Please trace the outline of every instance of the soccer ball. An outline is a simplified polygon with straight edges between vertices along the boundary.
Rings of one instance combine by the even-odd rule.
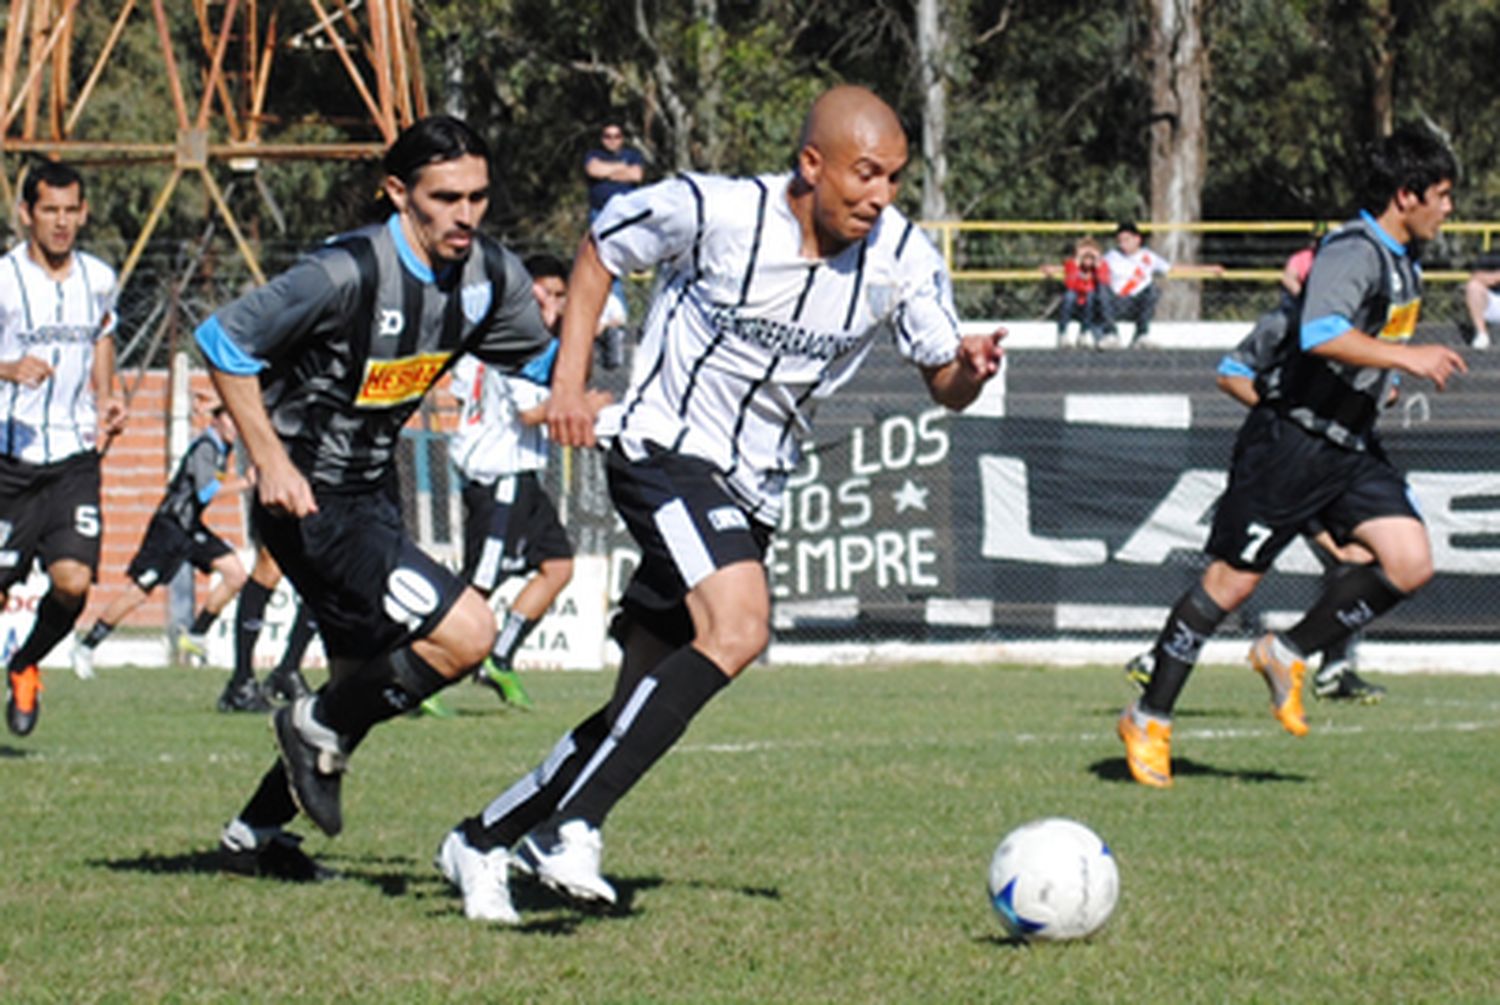
[[[1019,939],[1062,940],[1086,937],[1101,927],[1109,917],[1118,899],[1119,880],[1116,862],[1107,845],[1090,829],[1077,821],[1056,817],[1037,820],[1020,826],[1005,836],[991,860],[988,883],[991,903],[1009,934]]]

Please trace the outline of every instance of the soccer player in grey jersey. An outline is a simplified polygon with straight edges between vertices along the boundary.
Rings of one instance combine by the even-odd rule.
[[[1298,737],[1308,732],[1301,692],[1307,655],[1324,651],[1390,609],[1429,580],[1433,572],[1429,538],[1403,475],[1388,462],[1374,432],[1375,416],[1397,370],[1432,381],[1440,392],[1452,376],[1467,369],[1460,355],[1443,345],[1411,345],[1423,292],[1415,253],[1420,243],[1435,238],[1451,209],[1456,166],[1448,147],[1425,130],[1402,129],[1381,142],[1372,152],[1359,215],[1317,255],[1307,281],[1302,307],[1281,359],[1261,380],[1259,399],[1238,434],[1227,488],[1219,501],[1206,551],[1214,561],[1174,606],[1154,646],[1152,679],[1139,699],[1124,710],[1117,725],[1132,776],[1143,785],[1170,786],[1171,712],[1203,645],[1224,618],[1248,598],[1281,550],[1314,519],[1341,541],[1356,541],[1375,556],[1374,564],[1352,566],[1328,584],[1300,621],[1284,633],[1269,633],[1254,643],[1249,660],[1270,689],[1272,713],[1285,730]]]
[[[39,719],[39,663],[70,630],[84,606],[98,567],[101,534],[99,429],[110,438],[125,428],[127,409],[114,390],[116,275],[104,262],[76,248],[77,237],[89,218],[84,181],[75,169],[57,161],[32,166],[23,184],[18,212],[27,239],[0,259],[0,597],[29,574],[34,558],[44,565],[51,585],[39,602],[33,628],[8,661],[7,724],[16,735],[30,734]]]
[[[448,835],[439,851],[443,872],[462,890],[468,916],[511,923],[517,920],[505,883],[513,861],[576,900],[613,903],[615,891],[600,873],[600,827],[612,807],[678,738],[701,708],[756,657],[768,642],[770,597],[763,555],[817,404],[846,381],[883,332],[920,371],[937,403],[964,408],[1000,366],[1000,335],[960,336],[944,261],[925,237],[892,206],[909,151],[895,112],[867,89],[839,86],[817,98],[807,118],[793,174],[738,179],[691,175],[615,196],[593,225],[575,261],[548,411],[550,433],[562,445],[587,446],[595,442],[595,417],[584,393],[594,324],[614,276],[655,265],[661,274],[626,395],[598,418],[612,445],[607,461],[612,499],[643,553],[613,630],[625,653],[612,701],[566,735],[541,765]]]
[[[272,718],[281,757],[222,838],[228,868],[310,878],[315,871],[282,829],[299,808],[330,836],[342,828],[340,782],[347,758],[373,725],[415,707],[447,684],[472,672],[489,652],[496,632],[494,617],[481,596],[409,539],[397,504],[394,459],[401,429],[427,391],[461,353],[470,353],[504,370],[514,370],[540,351],[552,337],[542,323],[526,272],[515,255],[477,232],[491,193],[489,150],[481,137],[458,119],[434,115],[404,130],[386,154],[383,190],[394,210],[386,221],[329,244],[265,285],[218,311],[195,334],[258,474],[252,516],[261,540],[315,614],[329,659],[331,680],[319,694],[298,699]]]

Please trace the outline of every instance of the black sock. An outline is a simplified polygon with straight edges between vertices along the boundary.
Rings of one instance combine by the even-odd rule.
[[[240,592],[236,615],[235,636],[235,661],[231,684],[236,684],[254,677],[253,654],[256,642],[264,624],[264,612],[272,589],[251,578]]]
[[[539,619],[529,619],[514,611],[507,611],[506,615],[492,650],[492,655],[497,666],[507,669],[511,667],[514,656],[526,639],[539,623]]]
[[[1306,655],[1319,652],[1357,632],[1408,596],[1393,586],[1377,565],[1355,565],[1333,578],[1301,620],[1283,635],[1288,641]]]
[[[239,815],[243,822],[253,828],[270,828],[283,826],[294,818],[298,811],[290,792],[288,783],[281,760],[277,760],[265,774],[256,790]]]
[[[1139,701],[1139,707],[1144,711],[1164,716],[1170,716],[1180,693],[1199,656],[1202,647],[1228,614],[1207,594],[1200,581],[1187,591],[1174,606],[1153,648],[1154,662],[1150,681]]]
[[[450,682],[406,646],[368,661],[346,677],[328,685],[321,691],[315,707],[317,719],[342,736],[361,735],[374,725],[411,710]]]
[[[281,658],[275,671],[278,675],[287,673],[292,670],[300,669],[304,655],[316,631],[316,624],[307,605],[300,602]]]
[[[217,618],[217,612],[211,612],[204,608],[199,610],[189,629],[189,633],[193,635],[202,635],[207,632]]]
[[[61,600],[54,590],[49,589],[39,601],[35,620],[31,632],[9,659],[8,670],[17,671],[41,662],[60,640],[69,633],[83,608],[86,598],[78,597]]]
[[[101,620],[95,622],[88,630],[82,639],[81,644],[87,648],[93,649],[112,632],[114,626],[106,623]]]
[[[601,708],[562,738],[544,760],[489,804],[479,815],[466,819],[461,825],[469,844],[482,851],[511,846],[550,815],[609,733],[606,709]]]
[[[598,828],[614,805],[684,733],[689,722],[730,679],[717,665],[692,646],[685,646],[666,658],[652,674],[643,679],[611,726],[610,737],[564,797],[550,819],[554,825],[577,817]]]

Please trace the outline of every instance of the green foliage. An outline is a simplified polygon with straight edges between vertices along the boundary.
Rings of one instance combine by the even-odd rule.
[[[1463,1002],[1500,1000],[1492,937],[1500,920],[1493,835],[1500,793],[1483,779],[1500,714],[1496,677],[1381,677],[1393,694],[1376,708],[1311,705],[1312,735],[1287,738],[1266,713],[1264,687],[1243,667],[1201,670],[1190,683],[1176,728],[1177,787],[1162,793],[1128,783],[1112,718],[1129,693],[1117,670],[873,665],[861,668],[755,668],[708,707],[683,740],[623,802],[606,827],[604,867],[628,906],[614,917],[580,914],[524,880],[515,887],[525,926],[511,931],[470,923],[429,862],[443,833],[542,757],[558,734],[603,701],[611,681],[598,674],[528,673],[535,713],[504,712],[487,690],[463,684],[448,693],[456,719],[402,719],[379,727],[360,749],[345,785],[346,832],[335,841],[310,835],[306,847],[345,878],[311,888],[218,875],[213,854],[219,831],[275,756],[263,718],[212,712],[223,675],[199,670],[103,669],[94,683],[52,672],[34,735],[1,741],[6,868],[0,874],[0,998],[7,1002],[1014,1002],[1362,1002]],[[1005,943],[983,893],[987,862],[1002,833],[1021,822],[1054,813],[1079,817],[1103,834],[1121,863],[1122,899],[1108,926],[1090,942],[1026,948]]]

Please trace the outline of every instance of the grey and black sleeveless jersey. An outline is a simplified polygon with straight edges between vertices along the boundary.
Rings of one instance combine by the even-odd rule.
[[[0,258],[0,360],[14,361],[29,354],[51,365],[52,375],[34,388],[13,383],[0,385],[0,454],[34,464],[51,464],[95,448],[98,418],[92,376],[97,341],[114,335],[117,274],[101,260],[81,251],[74,251],[69,271],[62,281],[55,280],[31,258],[25,241]]]
[[[801,227],[786,199],[790,175],[734,178],[691,174],[613,197],[592,226],[601,261],[615,275],[657,266],[658,290],[647,318],[629,389],[619,404],[601,413],[598,433],[616,438],[629,457],[640,458],[648,442],[704,459],[717,467],[736,496],[759,521],[774,525],[779,517],[785,483],[798,461],[801,441],[810,430],[817,404],[850,379],[881,332],[889,332],[902,356],[921,367],[939,367],[954,359],[961,340],[945,262],[929,240],[897,210],[887,207],[869,234],[827,259],[803,257]]]
[[[218,311],[194,333],[209,362],[230,374],[260,373],[267,411],[294,462],[316,488],[353,491],[391,478],[400,431],[428,389],[461,353],[471,353],[503,370],[513,370],[545,347],[550,339],[533,297],[529,275],[516,256],[490,239],[480,237],[468,259],[435,276],[407,244],[395,215],[384,224],[367,227],[332,241],[268,283]],[[377,277],[373,284],[361,279],[366,272]]]
[[[1421,270],[1408,248],[1387,234],[1367,211],[1324,240],[1316,255],[1305,288],[1296,335],[1277,367],[1267,376],[1261,391],[1266,400],[1292,421],[1342,447],[1357,450],[1369,449],[1379,406],[1387,396],[1395,375],[1384,368],[1356,367],[1308,351],[1353,329],[1384,341],[1406,343],[1414,335],[1422,298]]]
[[[210,427],[193,440],[176,469],[157,512],[173,521],[187,531],[193,530],[201,521],[203,512],[216,495],[222,482],[228,475],[228,461],[233,449]]]

